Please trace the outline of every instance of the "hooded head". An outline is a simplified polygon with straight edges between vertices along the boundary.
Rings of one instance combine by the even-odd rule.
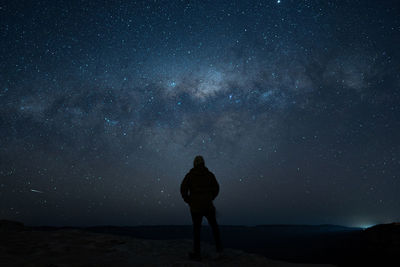
[[[205,167],[205,163],[203,157],[199,155],[195,157],[193,164],[195,168],[198,167]]]

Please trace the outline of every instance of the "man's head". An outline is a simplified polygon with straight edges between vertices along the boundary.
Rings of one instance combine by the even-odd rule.
[[[204,167],[205,165],[205,164],[204,160],[202,156],[198,155],[199,156],[196,156],[193,163],[194,165],[194,167]]]

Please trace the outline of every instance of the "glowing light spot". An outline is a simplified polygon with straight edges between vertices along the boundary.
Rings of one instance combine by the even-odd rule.
[[[110,118],[105,117],[104,119],[109,125],[114,126],[118,124],[118,121],[109,119]]]
[[[44,192],[39,190],[33,189],[29,190],[32,192],[38,193],[42,193]]]
[[[177,84],[176,83],[175,81],[171,81],[170,83],[169,81],[169,86],[173,88],[175,88]]]
[[[365,230],[366,229],[371,227],[375,225],[374,224],[370,224],[366,223],[367,224],[360,224],[359,227]]]

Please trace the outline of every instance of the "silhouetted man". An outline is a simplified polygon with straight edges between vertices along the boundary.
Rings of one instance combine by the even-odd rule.
[[[185,202],[189,204],[193,223],[193,253],[189,253],[190,258],[196,260],[201,260],[200,245],[200,234],[203,215],[207,218],[209,224],[212,230],[215,242],[217,252],[222,252],[222,248],[218,226],[216,219],[216,212],[212,201],[215,199],[219,192],[219,185],[213,173],[206,168],[204,160],[202,156],[196,156],[194,160],[194,167],[186,175],[181,185],[180,191]]]

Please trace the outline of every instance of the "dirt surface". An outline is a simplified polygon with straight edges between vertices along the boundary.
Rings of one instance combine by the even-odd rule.
[[[199,262],[188,260],[188,253],[192,246],[192,240],[151,240],[139,239],[117,235],[93,233],[77,229],[63,229],[51,231],[38,231],[16,224],[0,227],[0,266],[45,266],[49,267],[74,266],[189,266],[331,266],[324,265],[295,264],[271,260],[259,255],[246,253],[239,250],[227,249],[221,254],[216,254],[213,247],[208,244],[203,244],[203,259]]]

